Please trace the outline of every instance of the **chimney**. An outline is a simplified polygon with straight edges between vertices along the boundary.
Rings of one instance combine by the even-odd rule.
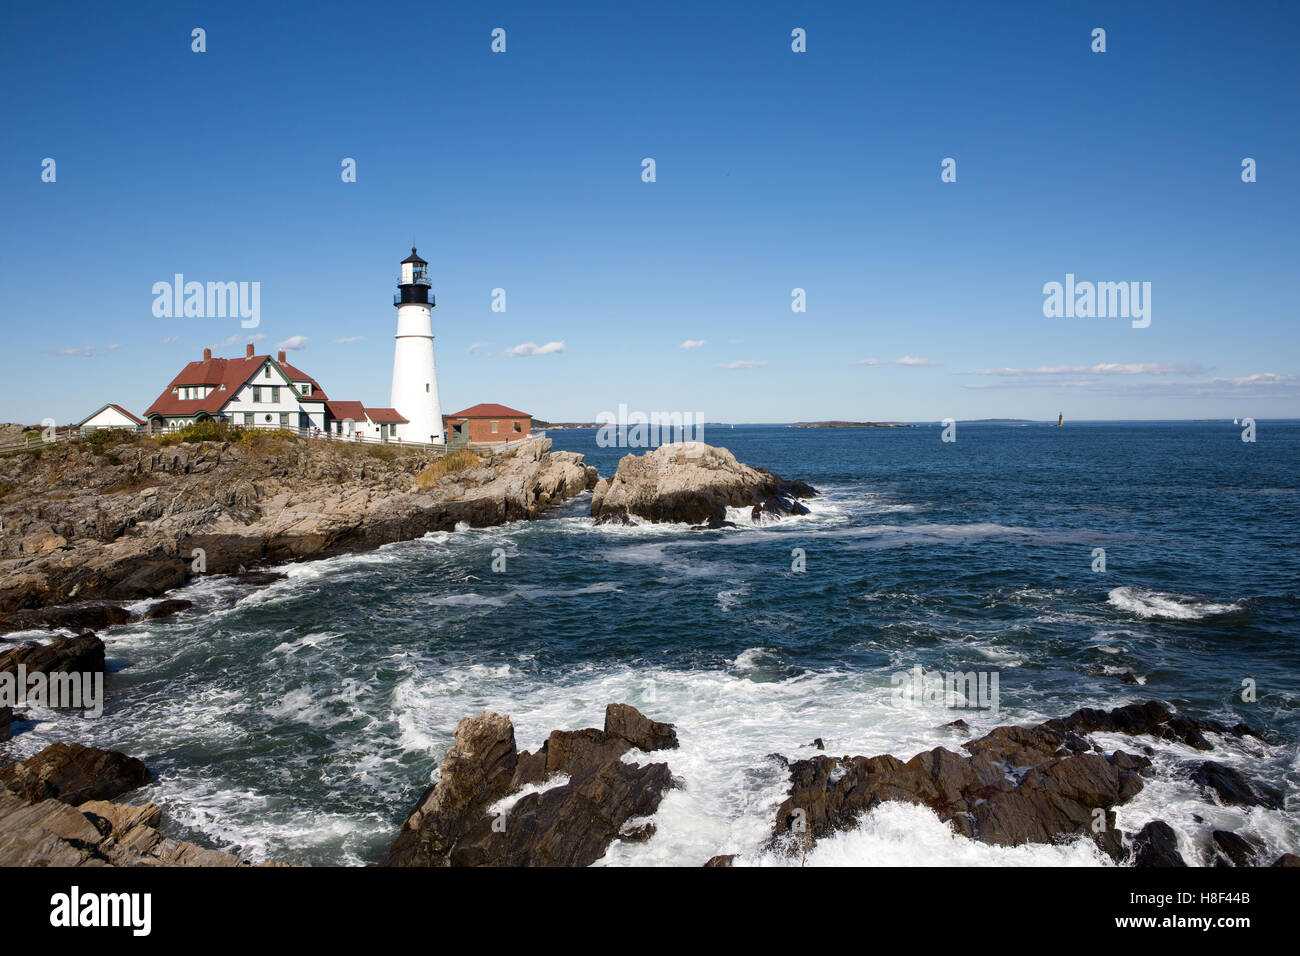
[[[246,347],[246,357],[250,357],[250,358],[254,356],[254,343],[249,343]]]
[[[203,352],[203,361],[210,361],[212,357],[212,353],[211,348],[205,348]]]
[[[286,353],[283,349],[277,352],[277,358],[278,362],[282,364],[286,363]]]

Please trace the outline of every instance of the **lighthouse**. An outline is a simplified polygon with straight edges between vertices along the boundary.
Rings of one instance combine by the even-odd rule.
[[[403,441],[443,444],[444,436],[435,365],[431,312],[435,304],[426,263],[412,246],[411,255],[400,263],[399,292],[393,297],[398,313],[391,397],[391,405],[408,421],[397,426],[397,434]]]

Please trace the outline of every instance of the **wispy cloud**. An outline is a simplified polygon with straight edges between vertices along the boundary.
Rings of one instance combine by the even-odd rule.
[[[78,348],[69,348],[53,350],[55,355],[70,357],[91,357],[95,352],[95,348],[89,346]]]
[[[506,350],[505,354],[509,356],[531,356],[552,354],[565,351],[567,344],[563,341],[552,341],[539,346],[536,342],[524,343]]]
[[[1001,389],[1068,389],[1139,397],[1188,398],[1222,396],[1242,398],[1300,398],[1300,376],[1266,372],[1234,377],[1197,378],[1172,380],[1168,377],[1177,371],[1117,371],[1090,372],[1084,375],[1064,373],[1010,375],[993,382],[963,385],[967,389],[978,390]],[[1140,376],[1153,376],[1156,380],[1143,380]]]
[[[162,339],[159,343],[164,345],[173,344],[179,341],[179,336],[170,336]]]
[[[699,348],[706,344],[706,340],[701,339],[697,340],[692,339],[688,339],[679,344],[679,349],[686,350],[691,350]]]
[[[1088,366],[1043,366],[1036,368],[1007,368],[975,370],[961,374],[1005,377],[1043,377],[1089,375],[1179,375],[1194,376],[1206,373],[1210,370],[1196,363],[1100,363]]]
[[[766,367],[770,364],[766,361],[741,360],[728,363],[723,363],[716,366],[717,368],[729,370],[746,369]]]
[[[473,354],[490,344],[485,342],[475,342],[466,349],[466,354]]]
[[[349,344],[354,343],[363,339],[363,336],[348,336],[350,337],[345,337],[334,340],[333,344]]]
[[[281,342],[276,346],[277,350],[290,351],[302,350],[307,344],[310,341],[308,337],[301,335],[295,335]]]
[[[853,365],[877,368],[890,365],[904,367],[939,367],[941,363],[928,359],[905,355],[896,359],[890,360],[881,360],[873,358],[861,359],[852,363]]]

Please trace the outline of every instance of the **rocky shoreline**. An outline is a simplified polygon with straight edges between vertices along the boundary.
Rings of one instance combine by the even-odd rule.
[[[144,438],[103,446],[89,441],[59,444],[0,459],[0,631],[25,627],[40,615],[23,617],[20,612],[83,601],[130,601],[154,597],[205,574],[231,574],[279,563],[362,551],[463,525],[482,527],[531,518],[593,487],[598,475],[578,454],[551,451],[550,439],[536,439],[442,474],[441,456],[394,446],[368,446],[271,435],[252,435],[248,441],[184,443],[164,447]],[[105,619],[86,626],[126,623]]]
[[[804,857],[819,841],[856,827],[864,815],[887,801],[927,806],[960,837],[1006,847],[1088,839],[1119,866],[1186,867],[1173,827],[1154,819],[1132,834],[1117,829],[1115,809],[1135,797],[1154,770],[1142,739],[1174,741],[1207,754],[1257,737],[1251,728],[1178,715],[1160,701],[1146,701],[1106,711],[1087,709],[1031,727],[1003,726],[963,744],[964,755],[940,746],[903,761],[891,755],[800,758],[771,757],[788,771],[789,793],[774,811],[771,836],[759,853]],[[585,866],[599,861],[616,841],[643,842],[656,834],[655,812],[670,789],[691,786],[650,755],[679,747],[675,725],[653,720],[628,704],[609,704],[602,729],[554,730],[537,752],[518,751],[510,717],[488,711],[461,720],[436,782],[420,797],[378,866]],[[244,865],[236,855],[166,839],[160,832],[161,811],[152,804],[136,807],[109,802],[149,781],[146,765],[122,753],[57,743],[23,762],[0,769],[0,865]],[[1208,807],[1228,804],[1280,809],[1281,796],[1218,760],[1192,761],[1191,778],[1202,787]],[[1211,849],[1213,866],[1298,866],[1300,857],[1207,824],[1202,838]],[[744,857],[736,852],[682,864],[731,867]],[[1090,735],[1122,735],[1132,747],[1108,751]]]

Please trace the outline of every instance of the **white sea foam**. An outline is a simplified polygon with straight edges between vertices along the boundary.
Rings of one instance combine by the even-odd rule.
[[[1223,603],[1204,601],[1181,595],[1159,592],[1139,587],[1116,587],[1108,593],[1108,603],[1121,610],[1145,619],[1193,620],[1241,611],[1240,603]]]

